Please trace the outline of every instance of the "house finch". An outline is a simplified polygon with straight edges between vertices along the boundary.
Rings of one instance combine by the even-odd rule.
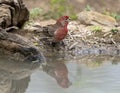
[[[46,27],[43,27],[43,31],[45,35],[51,37],[51,40],[50,41],[54,43],[56,43],[62,41],[66,36],[68,32],[67,25],[68,27],[69,20],[69,16],[63,16],[61,17],[57,20],[55,24],[51,25],[47,25]]]

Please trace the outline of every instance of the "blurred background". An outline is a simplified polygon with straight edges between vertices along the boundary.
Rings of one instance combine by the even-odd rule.
[[[76,15],[80,12],[84,10],[90,11],[88,10],[94,10],[100,12],[104,14],[109,15],[113,17],[118,21],[120,21],[120,0],[23,0],[24,2],[31,12],[31,17],[34,18],[39,15],[41,15],[46,19],[55,18],[55,19],[62,15],[69,15],[73,18],[71,19],[77,19]]]

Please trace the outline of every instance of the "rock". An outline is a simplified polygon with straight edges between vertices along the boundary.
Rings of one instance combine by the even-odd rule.
[[[1,11],[0,16],[0,27],[5,28],[12,26],[16,26],[20,28],[21,28],[24,24],[29,18],[29,12],[25,5],[23,4],[22,0],[0,0],[0,13]]]
[[[100,13],[93,11],[83,11],[78,14],[78,19],[80,22],[81,23],[87,25],[99,25],[104,26],[113,27],[117,25],[118,25],[118,24],[114,18],[110,16],[106,15],[104,15]]]
[[[14,34],[6,32],[2,30],[0,30],[0,48],[2,48],[6,50],[6,51],[10,51],[12,53],[17,53],[17,52],[23,55],[24,55],[25,59],[25,61],[30,61],[34,62],[32,61],[44,62],[44,58],[42,54],[37,47],[35,47],[33,43],[28,40],[28,39],[17,34]]]
[[[18,53],[24,56],[24,61],[39,62],[44,62],[44,58],[42,54],[36,46],[34,46],[34,45],[31,41],[24,37],[20,35],[20,33],[24,32],[17,29],[21,28],[24,24],[29,18],[29,12],[28,10],[23,3],[22,0],[0,0],[0,13],[1,11],[0,16],[0,50],[2,50],[6,52],[11,52],[8,54],[12,54],[11,55],[15,53]],[[18,33],[11,33],[11,30],[18,30],[15,32],[20,32]],[[16,58],[15,56],[14,58]],[[23,59],[22,57],[21,59]]]

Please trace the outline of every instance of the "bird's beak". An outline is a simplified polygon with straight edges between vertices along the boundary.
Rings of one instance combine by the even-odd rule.
[[[71,20],[71,18],[68,19]]]
[[[71,21],[71,18],[68,18],[67,20],[68,22]]]

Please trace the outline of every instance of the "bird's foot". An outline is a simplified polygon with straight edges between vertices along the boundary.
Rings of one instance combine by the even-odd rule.
[[[56,42],[50,42],[52,46],[52,47],[56,47],[58,43]]]

